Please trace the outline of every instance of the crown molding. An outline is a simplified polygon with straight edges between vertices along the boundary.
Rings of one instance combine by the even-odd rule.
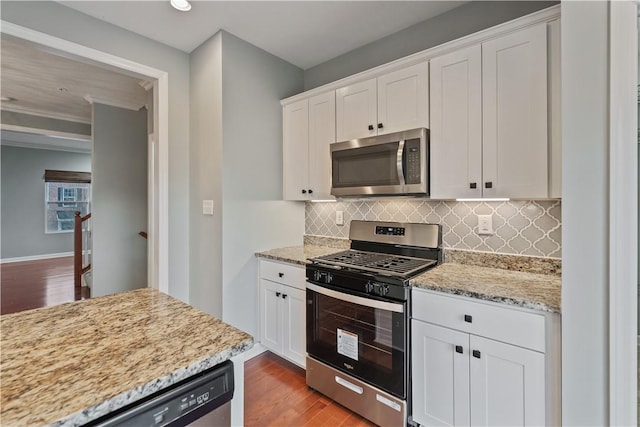
[[[95,97],[89,94],[88,94],[83,97],[86,101],[93,105],[95,103],[115,107],[122,108],[135,111],[138,111],[146,105],[144,104],[140,104],[125,102],[117,100],[107,99],[103,98]]]
[[[87,119],[86,117],[44,110],[29,108],[21,107],[17,105],[12,105],[7,103],[3,103],[1,107],[2,111],[12,112],[47,118],[67,121],[86,124],[91,124],[91,118]]]

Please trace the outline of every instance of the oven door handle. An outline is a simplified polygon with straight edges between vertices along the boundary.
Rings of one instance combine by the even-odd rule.
[[[306,288],[317,293],[340,300],[372,308],[376,308],[399,313],[404,313],[404,305],[399,303],[394,303],[356,296],[342,292],[340,292],[329,289],[307,282]]]

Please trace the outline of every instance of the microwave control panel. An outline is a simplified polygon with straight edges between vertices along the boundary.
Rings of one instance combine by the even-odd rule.
[[[416,138],[417,139],[409,139],[405,141],[404,154],[405,152],[405,184],[419,184],[421,181],[421,160],[420,139]]]

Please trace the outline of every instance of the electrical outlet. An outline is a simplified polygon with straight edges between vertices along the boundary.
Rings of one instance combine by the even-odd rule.
[[[203,215],[207,215],[212,216],[214,213],[214,201],[212,200],[203,200],[202,205],[202,211]]]
[[[343,211],[336,211],[336,214],[335,219],[336,225],[344,225],[344,218]]]
[[[493,235],[494,233],[492,223],[492,215],[478,215],[478,234],[483,235]]]

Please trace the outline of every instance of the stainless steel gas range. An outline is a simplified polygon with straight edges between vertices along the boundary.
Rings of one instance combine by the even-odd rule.
[[[350,228],[351,250],[316,258],[306,267],[307,333],[307,385],[379,425],[405,426],[410,412],[409,337],[410,291],[408,283],[411,278],[442,262],[441,227],[435,224],[398,223],[363,221],[352,221]]]

